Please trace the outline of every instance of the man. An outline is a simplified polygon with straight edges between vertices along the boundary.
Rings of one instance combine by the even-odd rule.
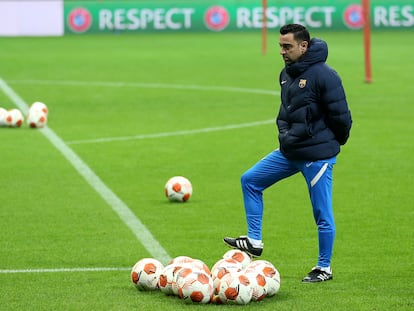
[[[310,34],[304,26],[297,24],[288,24],[280,28],[280,53],[285,63],[285,68],[280,72],[279,80],[281,91],[281,106],[276,121],[279,133],[278,135],[280,148],[275,150],[259,161],[242,175],[241,181],[248,231],[247,235],[234,238],[227,237],[223,240],[228,246],[242,250],[255,257],[261,256],[263,250],[262,235],[263,202],[262,195],[264,190],[279,181],[299,172],[303,175],[308,187],[314,217],[318,230],[319,254],[316,266],[303,278],[302,282],[320,282],[332,279],[331,259],[335,233],[335,226],[332,208],[332,172],[340,146],[345,144],[349,136],[352,121],[341,80],[337,73],[325,63],[328,53],[327,43],[317,38],[310,39]]]

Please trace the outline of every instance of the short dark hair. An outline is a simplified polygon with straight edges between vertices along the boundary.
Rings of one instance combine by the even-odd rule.
[[[305,41],[310,42],[310,34],[306,27],[302,25],[298,24],[286,24],[280,28],[280,34],[283,35],[290,33],[293,33],[293,38],[297,41]]]

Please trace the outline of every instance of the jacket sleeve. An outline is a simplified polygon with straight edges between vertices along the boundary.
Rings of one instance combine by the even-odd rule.
[[[337,141],[342,145],[346,143],[349,137],[352,124],[352,120],[351,113],[349,109],[341,79],[335,71],[330,68],[319,77],[323,78],[320,81],[320,91],[321,101],[324,107],[324,109],[327,115],[326,122],[328,126],[334,134]]]

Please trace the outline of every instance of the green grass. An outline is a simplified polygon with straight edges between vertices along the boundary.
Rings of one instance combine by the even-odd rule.
[[[0,38],[1,77],[27,104],[41,99],[50,109],[49,126],[143,222],[171,257],[186,255],[201,259],[211,267],[227,250],[221,241],[224,235],[244,234],[246,229],[239,182],[240,174],[278,145],[275,124],[177,136],[103,142],[80,142],[95,139],[144,135],[218,127],[273,119],[278,111],[279,96],[212,89],[145,87],[138,83],[214,87],[231,87],[279,91],[277,81],[282,65],[277,46],[278,33],[270,33],[268,55],[262,56],[260,50],[260,34],[175,34],[68,36],[60,38]],[[414,89],[411,85],[414,64],[410,61],[414,47],[406,32],[374,33],[372,39],[373,84],[364,83],[362,36],[354,33],[314,33],[328,41],[330,52],[328,61],[342,77],[354,121],[350,141],[343,149],[334,172],[334,205],[337,227],[337,237],[333,257],[334,281],[323,284],[301,284],[300,280],[315,263],[317,255],[317,237],[305,184],[298,174],[265,191],[264,241],[266,245],[263,257],[275,264],[281,273],[282,285],[278,296],[244,306],[245,310],[406,310],[414,308],[413,210],[413,107]],[[115,267],[118,271],[19,273],[0,273],[1,310],[160,310],[231,309],[231,306],[192,306],[158,292],[138,292],[130,282],[129,269],[138,259],[152,256],[111,208],[76,171],[58,150],[40,132],[24,126],[18,129],[0,128],[0,270]],[[163,194],[164,182],[173,175],[185,175],[193,182],[194,194],[187,204],[169,204]],[[0,107],[15,108],[12,99],[0,91]],[[90,82],[119,82],[121,85],[103,85]],[[395,42],[405,42],[401,48]]]

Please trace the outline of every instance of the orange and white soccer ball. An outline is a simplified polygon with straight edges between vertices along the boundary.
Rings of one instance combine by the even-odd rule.
[[[24,120],[24,117],[22,113],[19,109],[15,108],[7,111],[7,113],[5,117],[5,124],[10,127],[19,127],[23,124]]]
[[[175,176],[171,178],[166,182],[164,189],[165,194],[169,201],[178,202],[185,202],[189,200],[192,195],[193,190],[191,182],[186,178],[182,176]]]
[[[158,289],[158,284],[159,278],[164,268],[163,264],[156,259],[152,258],[143,258],[136,263],[133,267],[131,273],[131,277],[132,281],[137,288],[137,289],[142,291],[153,290]]]
[[[181,270],[188,269],[193,269],[192,264],[192,262],[186,262],[182,263],[177,263],[172,265],[174,265],[172,281],[171,284],[172,294],[177,296],[179,295],[178,290],[178,279],[184,274],[180,274]]]
[[[237,273],[231,273],[224,276],[220,281],[218,293],[218,298],[215,299],[217,303],[236,304],[243,305],[247,304],[251,301],[253,292],[249,279],[242,271]]]
[[[206,273],[210,276],[210,271],[207,265],[206,265],[202,262],[198,260],[194,260],[193,262],[189,262],[176,265],[174,270],[171,285],[172,293],[175,295],[179,295],[178,291],[179,289],[178,288],[179,278],[183,276],[184,272],[182,274],[181,272],[182,270],[189,269],[193,271],[200,271]]]
[[[178,289],[177,282],[178,274],[182,268],[189,268],[195,271],[201,271],[206,273],[210,276],[210,270],[208,266],[202,261],[198,259],[194,259],[188,256],[178,256],[171,260],[167,266],[164,269],[160,276],[159,281],[159,287],[161,291],[168,295],[178,295]]]
[[[243,269],[244,269],[250,264],[252,260],[250,256],[245,252],[237,249],[230,249],[232,250],[228,250],[223,256],[224,259],[230,258],[235,260],[241,263]]]
[[[231,258],[222,258],[215,263],[211,269],[211,274],[213,281],[214,286],[216,293],[218,292],[220,281],[224,276],[228,274],[240,272],[242,271],[242,267],[241,263]]]
[[[279,292],[281,281],[279,272],[274,265],[270,262],[266,260],[254,260],[247,266],[245,271],[246,273],[253,272],[258,272],[264,275],[266,280],[265,291],[266,289],[266,296],[270,297],[273,296]]]
[[[29,110],[29,112],[27,116],[27,124],[32,128],[41,128],[45,126],[47,122],[47,115],[41,110]]]
[[[46,105],[44,103],[40,102],[34,102],[29,108],[28,114],[27,117],[27,124],[32,128],[41,128],[45,126],[47,122],[48,114],[48,109]]]
[[[213,288],[213,282],[211,276],[207,273],[201,270],[189,268],[184,268],[179,272],[179,276],[177,279],[178,295],[187,303],[200,303],[205,304],[210,302],[212,298],[214,289]]]
[[[266,278],[263,274],[258,271],[252,270],[249,271],[244,274],[249,278],[250,284],[252,288],[252,301],[260,301],[264,299],[267,295],[267,283]]]

